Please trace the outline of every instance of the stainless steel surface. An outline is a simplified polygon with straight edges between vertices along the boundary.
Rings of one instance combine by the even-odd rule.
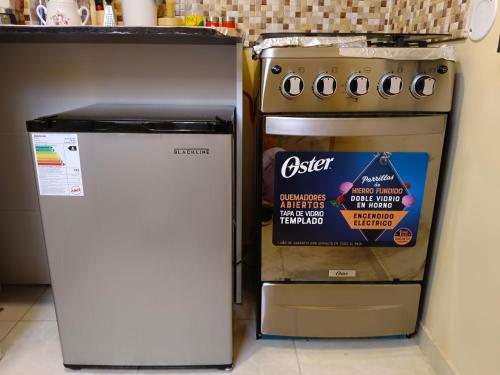
[[[443,59],[426,61],[408,61],[365,58],[349,58],[339,56],[335,48],[270,48],[261,54],[261,93],[259,106],[262,113],[284,113],[359,112],[448,112],[451,108],[451,104],[454,80],[454,63]],[[411,92],[411,83],[418,74],[424,74],[436,79],[435,89],[433,95],[417,99]],[[329,74],[335,78],[337,85],[336,93],[326,98],[319,98],[314,92],[314,84],[319,74]],[[403,84],[402,90],[399,94],[388,97],[382,96],[378,89],[379,82],[386,74],[394,74],[402,78]],[[304,90],[300,95],[290,98],[282,95],[280,87],[284,77],[290,74],[298,75],[304,81]],[[369,82],[368,92],[363,96],[354,98],[349,95],[347,81],[354,73],[366,76]],[[295,57],[273,57],[273,50],[280,50],[280,55],[291,56],[295,53]],[[271,68],[277,65],[281,67],[280,74],[272,73]],[[446,67],[446,73],[438,73],[438,67]]]
[[[328,136],[332,137],[341,136],[388,136],[430,134],[440,134],[444,133],[446,122],[445,123],[446,115],[435,115],[431,116],[397,117],[362,117],[358,118],[352,117],[307,117],[285,116],[272,116],[266,117],[265,124],[265,134],[274,135],[297,136]]]
[[[290,151],[372,152],[384,150],[395,152],[428,152],[429,161],[416,246],[403,249],[379,247],[339,247],[275,246],[272,242],[272,223],[262,227],[261,266],[261,279],[266,282],[290,280],[295,281],[336,281],[328,275],[330,269],[349,269],[357,271],[356,276],[348,281],[392,281],[396,279],[407,281],[420,281],[423,277],[440,166],[447,115],[435,115],[408,118],[388,117],[360,118],[265,118],[265,128],[281,135],[273,136],[274,146]],[[284,135],[290,121],[290,131]],[[268,120],[275,124],[268,126]]]
[[[232,141],[229,135],[111,134],[80,133],[79,141],[85,197],[62,197],[40,196],[40,202],[64,360],[66,364],[132,366],[213,365],[230,364],[232,360],[232,158]],[[211,149],[208,155],[174,155],[173,148],[203,147]]]
[[[410,334],[415,331],[420,293],[420,284],[399,285],[297,284],[279,284],[265,283],[262,287],[262,309],[261,313],[262,333],[266,335],[309,337],[355,337],[384,336]]]
[[[235,198],[235,248],[234,261],[236,264],[234,268],[234,294],[233,298],[235,303],[242,303],[242,283],[243,251],[243,244],[245,240],[248,241],[248,237],[243,235],[243,208],[244,204],[254,204],[252,198],[249,203],[248,196],[244,199],[243,196],[243,175],[245,172],[245,179],[248,178],[248,172],[244,167],[243,136],[243,74],[242,70],[243,64],[243,45],[239,43],[234,50],[234,65],[236,69],[235,78],[236,83],[234,96],[236,111],[235,142]],[[249,151],[245,150],[245,157],[248,157],[247,152]]]

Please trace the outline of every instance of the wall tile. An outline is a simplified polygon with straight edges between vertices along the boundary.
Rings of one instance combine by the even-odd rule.
[[[267,32],[399,32],[426,33],[452,33],[455,38],[464,37],[466,33],[466,24],[465,19],[469,0],[179,0],[177,8],[179,16],[188,13],[194,3],[202,4],[205,16],[228,16],[235,17],[239,29],[245,34],[247,43],[252,43],[257,39],[260,33]]]

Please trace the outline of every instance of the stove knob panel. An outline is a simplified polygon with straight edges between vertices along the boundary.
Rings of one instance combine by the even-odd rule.
[[[403,82],[401,77],[393,74],[385,74],[381,79],[379,83],[378,90],[381,96],[388,98],[395,95],[399,94],[402,90]]]
[[[313,86],[313,90],[316,96],[320,98],[326,98],[334,94],[336,90],[336,81],[334,77],[325,73],[321,73],[316,79]]]
[[[369,81],[367,77],[361,74],[355,73],[349,77],[346,87],[347,94],[352,97],[359,97],[363,95],[367,94],[369,87]]]
[[[435,79],[428,75],[420,74],[414,78],[410,89],[412,94],[417,98],[426,97],[433,95],[435,88]]]
[[[291,98],[296,97],[302,93],[304,86],[303,81],[301,77],[294,73],[288,73],[284,78],[281,84],[281,93],[286,97]]]

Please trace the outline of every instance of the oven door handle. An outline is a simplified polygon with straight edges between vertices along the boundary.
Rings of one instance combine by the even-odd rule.
[[[273,116],[266,117],[265,124],[265,134],[276,135],[303,136],[324,136],[328,137],[357,136],[394,136],[413,135],[440,134],[444,132],[446,125],[446,115],[431,115],[427,116],[401,117],[295,117]]]

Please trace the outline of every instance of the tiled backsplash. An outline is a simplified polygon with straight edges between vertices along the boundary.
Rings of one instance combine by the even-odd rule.
[[[235,18],[241,31],[246,34],[249,42],[255,41],[260,33],[265,32],[295,31],[330,32],[415,32],[452,33],[454,38],[466,37],[466,17],[469,0],[312,0],[197,0],[202,2],[205,15],[222,16],[228,15]],[[179,0],[179,15],[183,15],[196,0]]]
[[[412,0],[396,1],[391,14],[391,22],[387,31],[394,32],[399,32],[418,33],[422,32],[433,33],[451,33],[455,38],[465,37],[467,34],[467,25],[466,18],[470,0]]]
[[[305,31],[318,32],[400,32],[423,33],[451,33],[454,38],[466,37],[467,33],[466,16],[470,0],[281,0],[177,0],[176,11],[182,17],[188,12],[193,3],[202,4],[205,16],[230,16],[235,18],[239,29],[246,37],[247,44],[255,41],[261,32],[301,32]],[[31,4],[31,14],[36,19],[34,8],[39,0],[25,0],[25,14],[29,14],[29,4]],[[90,0],[79,0],[79,3],[87,5]],[[118,4],[122,0],[113,0]],[[22,4],[24,0],[16,0]]]

